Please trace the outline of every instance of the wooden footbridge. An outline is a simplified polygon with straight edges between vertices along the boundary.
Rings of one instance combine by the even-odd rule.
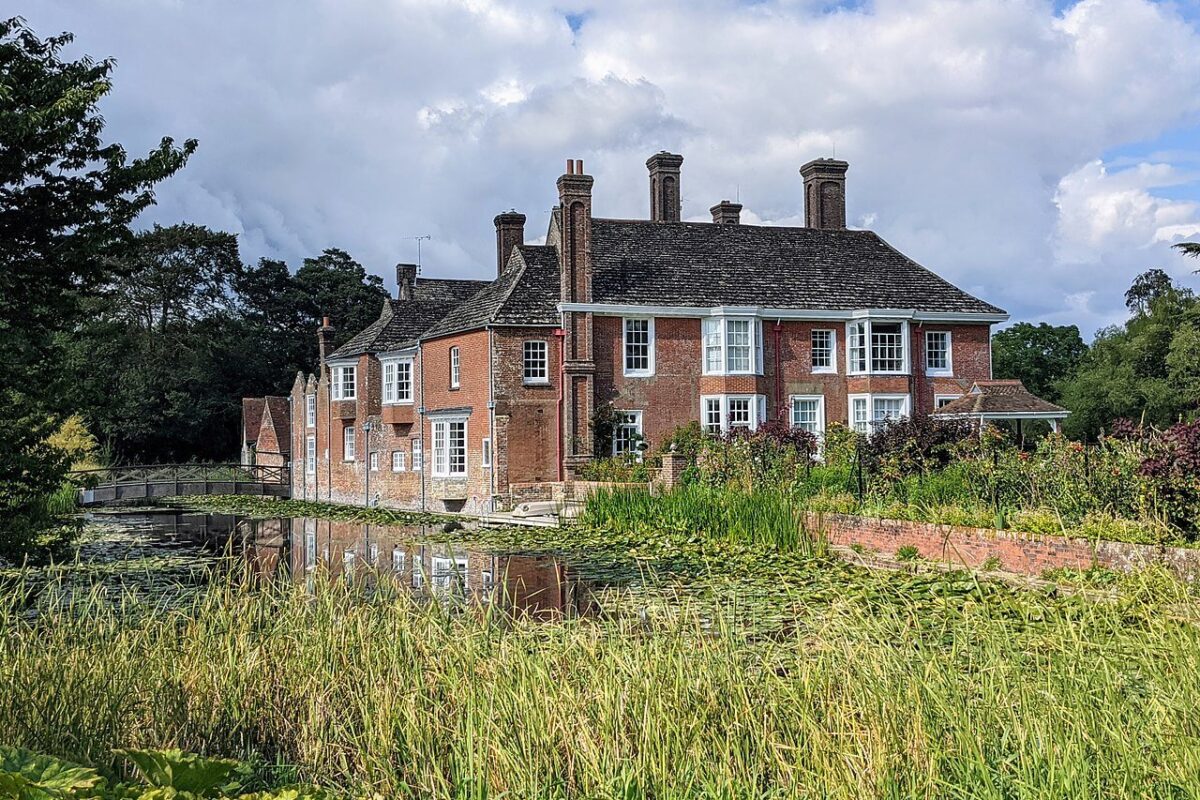
[[[225,494],[289,497],[291,492],[290,469],[286,466],[226,464],[160,464],[126,466],[71,472],[71,479],[80,487],[80,503],[84,506],[100,506],[138,500],[190,495]]]

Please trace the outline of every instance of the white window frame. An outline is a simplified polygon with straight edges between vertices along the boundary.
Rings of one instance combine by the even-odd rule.
[[[352,462],[356,460],[357,450],[357,432],[355,426],[352,424],[343,427],[343,447],[342,458],[343,462]]]
[[[460,350],[458,346],[452,346],[449,351],[449,387],[452,389],[457,389],[461,387],[461,363]]]
[[[641,410],[624,409],[615,411],[618,420],[613,429],[612,446],[612,455],[617,456],[631,454],[641,460],[643,452],[635,447],[643,435],[643,414]],[[632,449],[624,450],[619,449],[620,438],[618,431],[631,430],[634,436],[639,437],[638,441],[631,439]]]
[[[754,317],[746,316],[713,316],[703,318],[701,324],[701,346],[702,375],[763,375],[763,342],[762,321]],[[729,370],[729,326],[731,322],[739,323],[748,321],[750,338],[748,369]],[[718,352],[717,365],[709,365],[709,349]]]
[[[926,367],[926,376],[953,376],[953,342],[952,331],[946,330],[926,330],[924,340],[924,355]],[[930,337],[935,336],[945,336],[945,353],[946,363],[945,367],[935,368],[929,366],[928,358]]]
[[[468,421],[466,417],[448,417],[435,419],[431,423],[433,443],[433,476],[443,478],[455,478],[466,477],[468,470]],[[462,424],[462,448],[461,469],[454,469],[452,463],[452,453],[450,437],[451,425]]]
[[[402,449],[392,450],[391,471],[395,473],[406,472],[407,453]]]
[[[522,348],[522,381],[524,385],[544,385],[550,383],[549,372],[549,346],[547,340],[532,339],[523,341]],[[531,374],[530,368],[532,363],[535,367],[538,360],[540,360],[541,375]],[[540,350],[540,359],[531,360],[531,345],[534,351]]]
[[[907,375],[910,371],[910,326],[906,320],[865,318],[846,322],[846,341],[847,375]],[[900,370],[882,370],[874,369],[873,349],[873,329],[875,324],[899,324],[901,335],[902,365]],[[860,368],[855,357],[856,346],[854,341],[862,337],[865,350],[865,368]]]
[[[316,424],[316,394],[305,394],[305,401],[306,427],[313,428]]]
[[[357,364],[336,364],[331,366],[331,398],[336,401],[356,399]]]
[[[934,398],[934,408],[935,410],[942,407],[955,400],[959,399],[965,395],[961,394],[957,394],[935,393]]]
[[[385,405],[410,405],[414,403],[414,360],[410,357],[380,359],[382,376],[381,384],[382,402]],[[400,393],[400,375],[402,371],[407,371],[407,394]]]
[[[721,396],[717,395],[701,396],[701,427],[704,432],[712,434],[720,434],[723,429],[723,401]],[[712,418],[714,412],[716,416],[715,424]]]
[[[489,470],[492,466],[492,438],[486,437],[482,440],[481,449],[481,468]]]
[[[912,410],[911,396],[907,394],[891,393],[873,393],[871,394],[852,394],[848,396],[848,423],[851,428],[861,433],[869,434],[873,431],[876,424],[881,420],[876,417],[875,408],[876,401],[883,400],[902,400],[901,419],[911,416]],[[855,414],[855,405],[857,401],[865,402],[866,418],[864,423],[865,431],[856,425]]]
[[[838,368],[838,361],[837,330],[833,328],[815,328],[810,331],[810,369],[813,374],[837,374]],[[816,333],[827,333],[829,337],[829,366],[815,366],[813,339]]]
[[[824,395],[792,395],[789,399],[789,418],[792,428],[801,427],[798,417],[798,403],[816,401],[816,418],[815,422],[816,430],[810,431],[819,439],[823,437],[826,429],[825,400]]]
[[[423,470],[423,439],[419,437],[411,439],[411,459],[410,457],[411,470],[419,472]]]
[[[305,464],[305,472],[309,475],[315,475],[316,471],[316,453],[317,449],[316,436],[311,434],[306,437]]]
[[[391,559],[392,569],[394,573],[400,574],[404,572],[406,566],[407,556],[407,552],[398,546],[394,546],[392,552]]]
[[[766,396],[759,394],[728,394],[724,395],[701,395],[701,426],[706,432],[715,433],[708,424],[707,414],[711,400],[719,403],[720,415],[720,433],[726,433],[730,430],[729,419],[730,400],[750,400],[751,420],[749,429],[753,431],[766,421]]]
[[[623,375],[627,377],[646,377],[655,375],[655,352],[656,348],[655,321],[654,317],[622,317],[622,349],[621,354]],[[646,357],[647,365],[644,369],[630,369],[629,364],[629,325],[634,322],[646,322],[647,341],[645,345],[647,349]]]
[[[465,557],[453,556],[434,556],[432,560],[430,582],[434,590],[438,592],[449,591],[456,589],[464,591],[469,589],[469,559]]]
[[[379,471],[379,451],[371,451],[368,455],[369,469],[372,471]]]

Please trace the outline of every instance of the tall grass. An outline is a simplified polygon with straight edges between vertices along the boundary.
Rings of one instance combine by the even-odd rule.
[[[579,521],[586,526],[617,531],[626,534],[658,535],[662,533],[698,536],[711,541],[769,546],[788,551],[813,552],[817,542],[804,527],[804,507],[786,492],[766,489],[751,492],[689,484],[660,495],[653,495],[641,489],[621,489],[603,490],[590,497]]]
[[[37,619],[22,613],[18,591],[6,591],[0,610],[0,736],[7,742],[69,758],[104,761],[113,747],[167,747],[295,764],[300,778],[396,797],[922,797],[1021,798],[1194,797],[1200,789],[1200,638],[1192,606],[1175,606],[1175,613],[1140,614],[1136,603],[1060,603],[1031,595],[1018,611],[969,604],[918,617],[905,602],[867,608],[832,596],[827,613],[799,619],[792,632],[763,639],[726,624],[705,625],[686,607],[646,620],[544,624],[492,614],[453,613],[384,591],[369,601],[338,585],[249,588],[235,580],[214,584],[187,609],[150,616],[84,597],[56,604],[49,594]]]

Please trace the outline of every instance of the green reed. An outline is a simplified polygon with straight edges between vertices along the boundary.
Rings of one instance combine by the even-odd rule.
[[[655,797],[1016,798],[1195,797],[1200,788],[1200,632],[1193,595],[1171,584],[1126,585],[1112,600],[1068,602],[1024,591],[1017,602],[906,600],[903,595],[866,602],[835,594],[767,637],[685,602],[643,614],[547,624],[505,614],[418,603],[383,580],[371,594],[317,577],[312,586],[260,584],[236,576],[217,580],[184,608],[157,611],[97,594],[41,592],[37,617],[30,615],[18,582],[0,593],[0,740],[70,759],[103,763],[117,747],[167,747],[294,766],[298,779],[391,797]]]

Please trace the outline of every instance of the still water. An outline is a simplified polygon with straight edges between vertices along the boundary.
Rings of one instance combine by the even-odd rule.
[[[320,572],[343,581],[366,583],[387,580],[422,598],[500,605],[509,610],[548,620],[595,614],[599,604],[597,593],[607,587],[604,582],[583,579],[574,564],[547,554],[497,553],[463,543],[447,544],[430,541],[435,529],[427,526],[387,526],[309,518],[252,519],[229,515],[169,510],[148,510],[89,515],[87,531],[79,548],[79,563],[101,572],[122,589],[145,592],[171,591],[200,583],[226,558],[240,559],[259,577],[312,582]]]

